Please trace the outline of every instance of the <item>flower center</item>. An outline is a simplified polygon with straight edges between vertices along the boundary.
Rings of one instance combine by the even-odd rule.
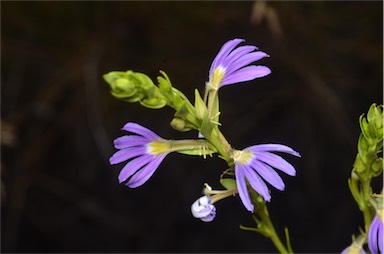
[[[147,152],[151,154],[156,155],[167,153],[169,153],[171,150],[171,145],[168,143],[170,142],[158,141],[153,141],[147,145]]]
[[[225,68],[221,66],[219,66],[213,71],[211,83],[211,88],[215,90],[216,90],[220,87],[220,83],[221,83],[223,78],[225,74]]]
[[[235,162],[243,164],[247,164],[253,159],[254,155],[249,151],[242,151],[236,150],[234,153],[233,158]]]

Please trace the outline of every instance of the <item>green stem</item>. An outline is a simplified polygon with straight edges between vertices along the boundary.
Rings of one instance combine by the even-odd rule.
[[[213,112],[214,102],[217,96],[217,90],[211,90],[208,92],[207,101],[208,99],[207,104],[207,106],[209,117],[212,117]]]
[[[269,230],[269,237],[275,246],[277,250],[281,253],[289,253],[277,234],[272,222],[267,212],[265,215],[264,213],[260,214],[259,214],[262,220],[267,226]],[[267,209],[266,207],[265,209]]]
[[[209,148],[209,144],[206,140],[198,139],[185,139],[181,140],[169,140],[171,146],[171,150],[173,151],[177,151],[190,150],[202,148],[204,147],[208,149]]]
[[[250,191],[252,201],[255,206],[254,211],[256,212],[260,219],[259,221],[256,221],[257,227],[260,233],[267,237],[271,239],[277,250],[281,253],[293,253],[291,246],[292,245],[288,242],[290,237],[286,237],[287,241],[287,248],[280,239],[276,231],[270,218],[268,210],[267,205],[263,198],[253,190]]]
[[[365,229],[365,232],[368,232],[372,219],[373,219],[372,214],[372,206],[370,202],[371,193],[370,180],[366,180],[368,181],[362,181],[361,184],[361,194],[363,201],[364,206],[360,208],[363,213]]]

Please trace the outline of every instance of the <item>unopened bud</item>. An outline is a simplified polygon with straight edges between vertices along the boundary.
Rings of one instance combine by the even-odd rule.
[[[192,215],[196,218],[198,218],[205,222],[209,222],[213,220],[215,218],[216,214],[216,208],[212,204],[210,199],[208,196],[205,196],[201,197],[192,204],[191,209]]]

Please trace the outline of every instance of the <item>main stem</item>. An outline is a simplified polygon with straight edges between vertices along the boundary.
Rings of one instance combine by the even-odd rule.
[[[363,213],[365,229],[365,232],[368,232],[372,219],[372,211],[370,201],[371,188],[370,185],[370,180],[365,180],[361,182],[360,182],[362,186],[362,191],[361,195],[363,196],[364,203],[364,207],[361,209]]]
[[[271,225],[272,233],[270,237],[271,240],[280,253],[289,253],[282,242],[281,241],[274,228],[271,221],[270,227]]]
[[[259,215],[263,223],[265,223],[265,224],[269,230],[269,234],[268,236],[271,240],[279,252],[283,254],[284,253],[290,253],[282,242],[277,234],[272,222],[270,219],[268,211],[266,205],[263,210],[262,208],[261,211],[258,212],[256,211]]]

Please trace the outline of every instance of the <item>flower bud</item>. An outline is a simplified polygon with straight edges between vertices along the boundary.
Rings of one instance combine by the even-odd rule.
[[[103,76],[105,80],[110,86],[112,95],[117,98],[131,103],[139,101],[144,106],[150,108],[156,109],[164,107],[167,103],[166,98],[159,92],[159,88],[153,84],[152,80],[146,75],[142,73],[136,72],[130,70],[126,72],[117,71],[109,72]]]
[[[379,157],[380,158],[375,159],[373,162],[371,167],[373,171],[373,175],[376,176],[380,175],[383,171],[383,158]]]
[[[170,124],[174,129],[182,132],[189,131],[193,129],[193,125],[189,124],[188,122],[180,118],[176,117],[174,118],[173,118]]]
[[[103,76],[104,80],[110,85],[112,95],[119,99],[121,99],[130,102],[136,102],[144,98],[145,94],[143,90],[143,86],[153,85],[152,81],[145,75],[140,73],[136,73],[132,71],[123,72],[119,71],[114,71],[108,73]],[[150,84],[143,84],[148,83]]]
[[[367,139],[368,143],[376,143],[374,144],[381,142],[383,138],[383,116],[382,105],[377,106],[374,102],[374,104],[372,104],[366,116],[366,117],[361,116],[360,119],[360,124],[362,132],[366,139]]]
[[[208,196],[205,196],[201,197],[192,204],[191,209],[192,215],[196,218],[198,218],[205,222],[209,222],[213,220],[215,218],[216,214],[216,208],[212,204],[210,199]]]
[[[360,155],[360,153],[358,153],[355,160],[354,165],[354,170],[357,174],[361,174],[363,173],[365,169],[365,165]]]

